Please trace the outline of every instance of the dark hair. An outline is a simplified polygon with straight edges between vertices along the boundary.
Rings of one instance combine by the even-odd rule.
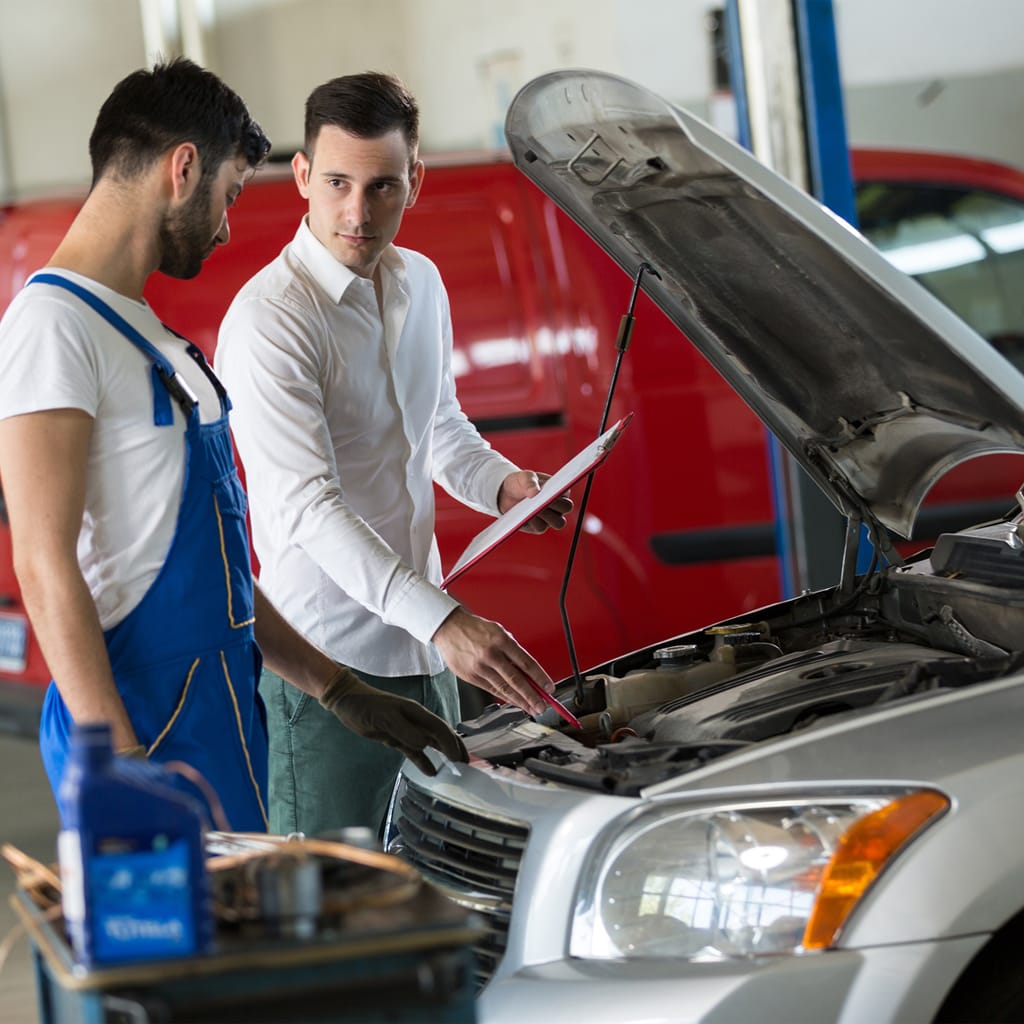
[[[106,172],[126,178],[145,170],[164,153],[185,141],[197,146],[203,178],[216,173],[222,163],[234,155],[244,159],[249,167],[256,168],[266,159],[271,143],[250,114],[241,98],[211,72],[182,57],[167,63],[157,64],[151,70],[139,69],[118,83],[100,109],[89,142],[94,185]]]
[[[304,150],[310,158],[321,128],[327,125],[338,127],[360,138],[377,138],[395,129],[401,129],[411,154],[415,157],[419,142],[419,110],[416,101],[404,83],[397,76],[376,72],[366,72],[335,78],[316,88],[306,100]]]

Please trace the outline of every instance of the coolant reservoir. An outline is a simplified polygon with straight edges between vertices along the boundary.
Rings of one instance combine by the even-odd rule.
[[[710,658],[701,657],[697,645],[679,644],[658,649],[653,653],[658,667],[631,672],[622,677],[604,676],[607,722],[613,729],[622,726],[638,715],[680,697],[730,677],[736,673],[735,660],[730,656],[717,656],[714,649]]]
[[[736,671],[742,671],[752,665],[780,656],[782,652],[776,644],[770,640],[768,626],[763,623],[736,623],[707,628],[703,635],[713,638],[713,647],[709,656],[710,660],[728,662],[736,666]]]

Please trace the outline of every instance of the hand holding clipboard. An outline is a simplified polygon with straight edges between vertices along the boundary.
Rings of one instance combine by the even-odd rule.
[[[536,495],[522,500],[483,529],[468,545],[440,585],[445,589],[473,565],[519,529],[536,514],[567,491],[584,476],[603,462],[632,417],[632,412],[615,423],[550,477]]]

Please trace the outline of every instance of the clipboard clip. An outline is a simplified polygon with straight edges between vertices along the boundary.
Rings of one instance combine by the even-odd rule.
[[[619,421],[618,425],[612,429],[604,440],[599,446],[600,450],[607,453],[613,447],[632,418],[634,413],[630,412]]]

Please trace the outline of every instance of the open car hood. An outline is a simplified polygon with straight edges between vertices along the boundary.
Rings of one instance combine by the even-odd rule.
[[[915,281],[893,267],[854,229],[700,120],[631,82],[601,72],[575,70],[550,73],[527,84],[514,99],[505,122],[507,139],[517,166],[573,219],[632,277],[647,263],[641,286],[717,369],[842,511],[908,538],[924,495],[941,475],[956,464],[984,453],[1024,452],[1024,378],[983,339]]]

